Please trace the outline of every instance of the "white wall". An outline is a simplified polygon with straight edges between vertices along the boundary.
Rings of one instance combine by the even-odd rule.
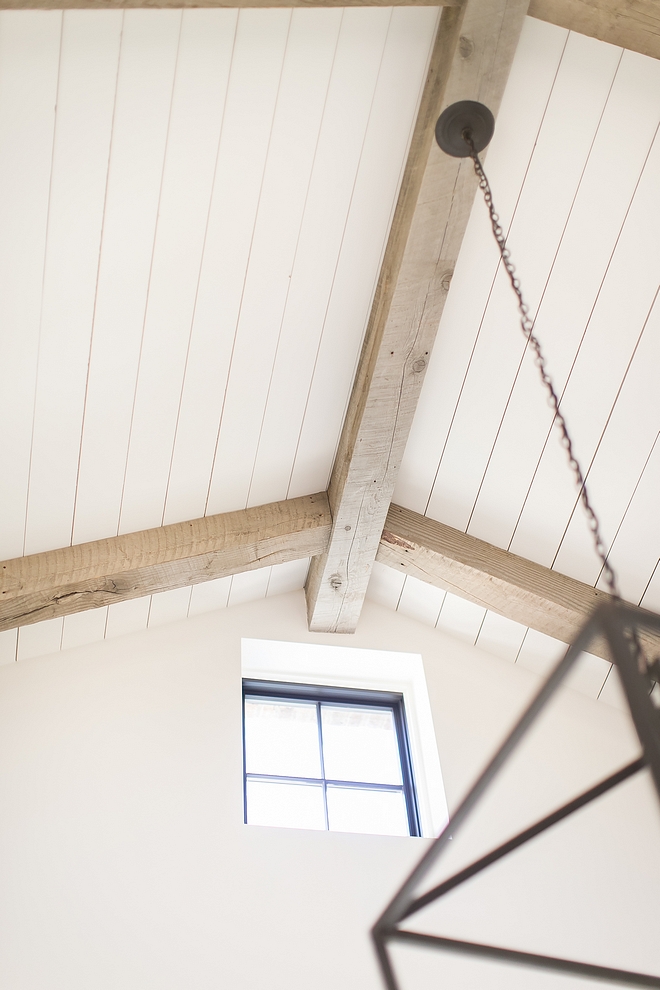
[[[248,636],[420,652],[424,659],[448,799],[452,808],[539,681],[537,676],[372,603],[366,605],[358,633],[351,638],[307,633],[301,592],[0,668],[0,987],[10,990],[203,990],[222,987],[279,990],[376,990],[380,984],[367,935],[368,928],[426,845],[427,840],[252,828],[242,824],[240,697],[240,637]],[[418,922],[444,925],[445,932],[616,965],[660,969],[660,952],[654,924],[660,881],[657,802],[646,781],[638,777],[565,828],[561,826],[506,867],[498,865],[449,903],[441,915]],[[502,783],[501,799],[489,802],[482,820],[463,837],[471,851],[502,837],[635,756],[636,748],[626,718],[616,710],[567,691]],[[405,960],[400,952],[405,990],[439,984],[441,972],[453,987],[572,987],[572,981],[522,974],[516,978],[499,966],[478,972],[434,954]],[[456,836],[451,860],[461,858],[460,836]]]

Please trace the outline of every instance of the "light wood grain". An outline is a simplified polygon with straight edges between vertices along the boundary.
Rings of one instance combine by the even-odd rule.
[[[377,555],[380,562],[566,643],[571,641],[596,606],[610,599],[607,593],[397,505],[391,505]],[[660,636],[642,632],[640,638],[650,657],[660,654]],[[595,640],[589,651],[607,660],[612,659],[604,642]]]
[[[318,554],[326,545],[331,527],[327,495],[321,493],[244,510],[217,515],[6,561],[0,564],[0,631],[97,607],[204,582],[228,575]]]
[[[380,7],[405,6],[439,6],[436,0],[0,0],[0,9],[41,9],[46,10],[59,9],[99,9],[144,8],[160,9],[165,8],[295,8],[371,6]],[[443,0],[443,6],[460,6],[463,0]]]
[[[537,18],[594,38],[656,58],[660,58],[660,8],[656,0],[530,0],[529,14]]]
[[[443,107],[459,99],[478,99],[497,112],[527,8],[527,0],[469,0],[464,9],[449,8],[443,11],[372,309],[369,324],[328,492],[333,518],[333,533],[327,553],[312,562],[306,588],[310,629],[319,631],[352,632],[356,626],[393,489],[453,271],[476,189],[471,163],[446,157],[432,144],[434,124]]]

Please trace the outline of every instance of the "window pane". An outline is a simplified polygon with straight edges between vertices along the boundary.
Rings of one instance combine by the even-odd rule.
[[[330,830],[392,835],[410,835],[404,797],[402,791],[380,791],[369,789],[350,788],[328,785],[327,796],[329,823]]]
[[[349,706],[334,706],[323,704],[321,708],[323,735],[323,745],[326,779],[397,784],[402,782],[400,762],[392,710],[367,707]]]
[[[245,697],[245,723],[246,771],[252,773],[321,778],[316,705],[312,702],[284,701]]]
[[[325,830],[325,821],[322,785],[305,784],[247,779],[247,824]]]

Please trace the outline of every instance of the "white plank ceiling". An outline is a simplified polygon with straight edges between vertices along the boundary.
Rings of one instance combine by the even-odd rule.
[[[5,427],[0,438],[0,559],[326,489],[416,113],[438,17],[433,8],[379,9],[0,12],[0,403]],[[213,584],[28,627],[2,636],[5,658],[28,656],[194,611],[290,587],[303,585],[306,562]]]
[[[0,399],[4,416],[0,556],[8,557],[319,490],[326,487],[389,225],[436,23],[432,9],[395,10],[0,12]],[[486,162],[511,247],[612,554],[627,599],[660,609],[660,392],[660,318],[656,304],[659,258],[660,63],[528,18]],[[548,407],[518,329],[514,301],[499,268],[482,201],[475,203],[394,498],[404,505],[595,585],[601,576]],[[303,586],[306,560],[31,626],[0,636],[0,658],[27,657]],[[548,668],[561,644],[377,564],[369,596],[535,671]],[[618,704],[608,664],[594,657],[583,662],[575,687]]]

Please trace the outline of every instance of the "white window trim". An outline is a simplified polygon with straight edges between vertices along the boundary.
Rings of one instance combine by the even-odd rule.
[[[422,658],[419,654],[243,638],[242,643],[242,677],[293,683],[304,683],[395,692],[403,694],[422,835],[426,837],[436,837],[448,822],[448,810]]]

